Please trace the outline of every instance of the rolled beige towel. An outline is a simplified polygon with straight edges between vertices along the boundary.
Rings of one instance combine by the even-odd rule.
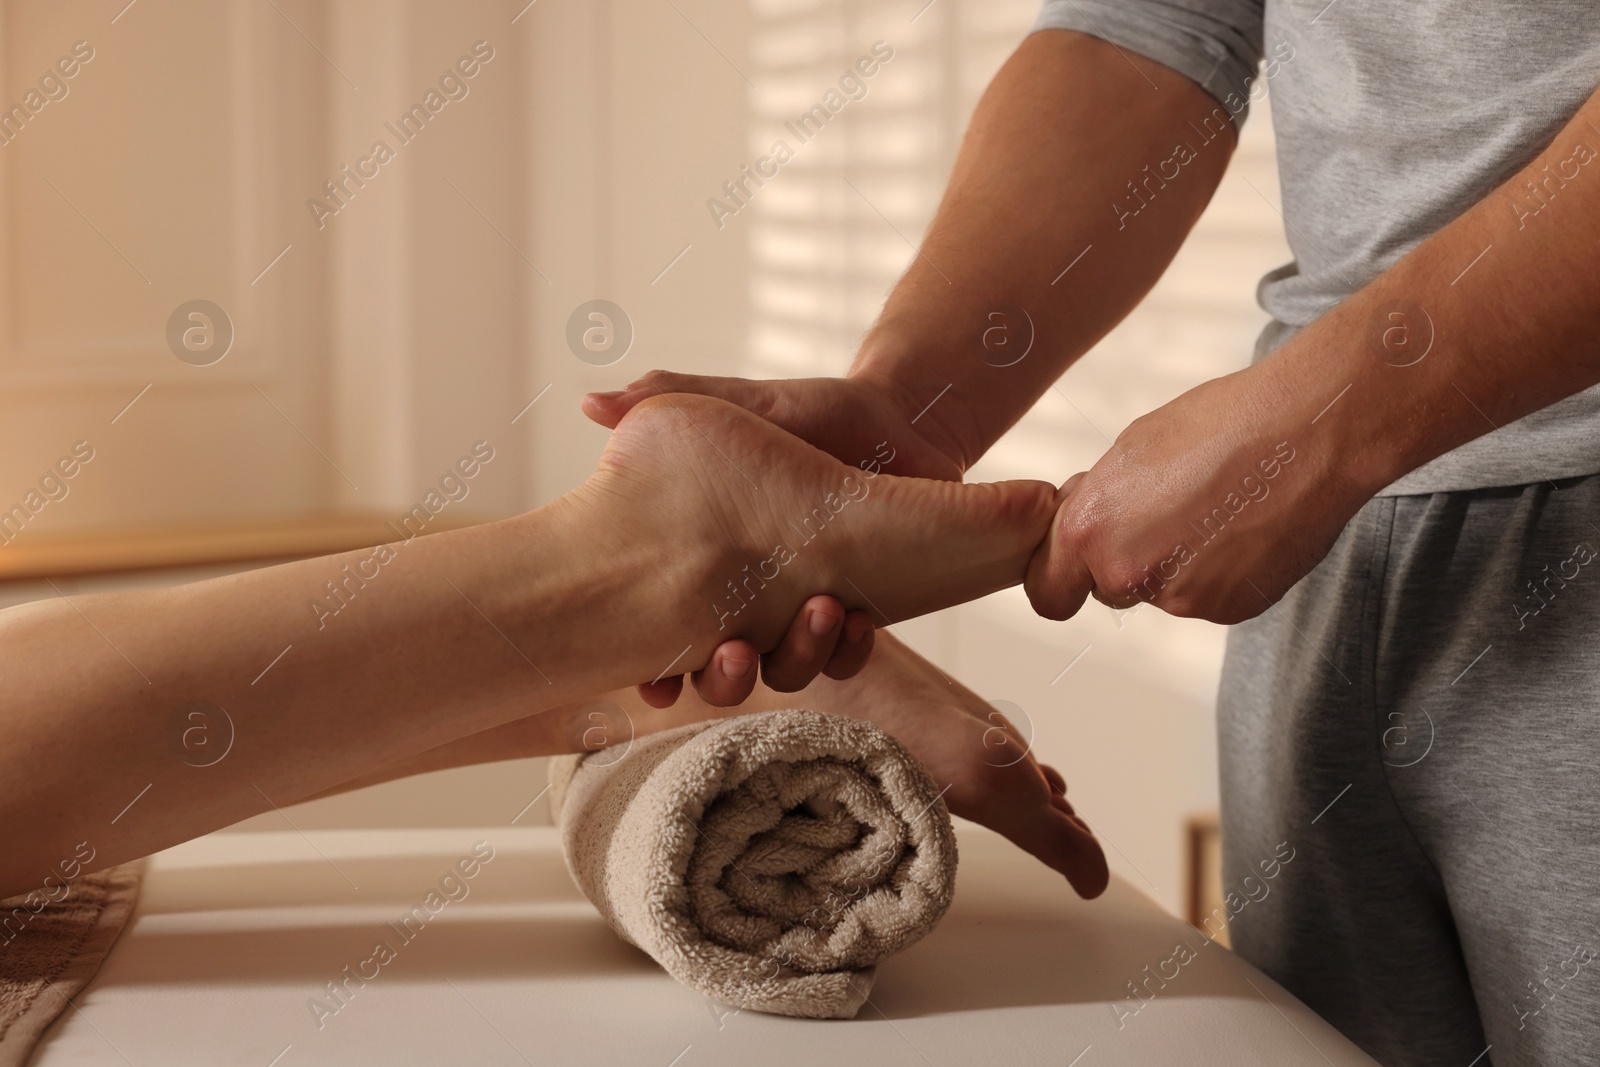
[[[577,884],[621,937],[648,953],[673,977],[710,998],[741,1008],[801,1017],[852,1018],[870,993],[875,963],[926,936],[943,916],[952,900],[957,857],[950,816],[926,771],[898,742],[867,722],[791,709],[700,723],[637,738],[620,758],[613,749],[552,760],[550,790],[567,864]]]

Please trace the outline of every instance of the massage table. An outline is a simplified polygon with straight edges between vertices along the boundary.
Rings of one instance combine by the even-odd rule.
[[[134,1067],[467,1064],[628,1064],[643,1067],[1015,1064],[1090,1067],[1106,1064],[1368,1065],[1374,1062],[1274,982],[1116,878],[1096,902],[1079,901],[1063,879],[986,829],[957,821],[961,860],[955,905],[933,935],[882,965],[869,1002],[852,1021],[808,1021],[735,1011],[684,988],[608,929],[569,879],[553,827],[217,833],[152,856],[136,913],[95,978],[45,1035],[34,1064],[127,1064]],[[494,851],[457,894],[406,927],[400,922],[481,841]],[[347,994],[334,998],[328,985],[342,980]],[[390,946],[389,959],[373,952],[379,940]]]

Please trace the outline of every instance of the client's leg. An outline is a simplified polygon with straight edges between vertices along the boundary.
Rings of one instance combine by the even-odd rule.
[[[0,822],[8,831],[0,863],[0,897],[29,888],[85,840],[107,864],[139,856],[529,714],[676,671],[699,669],[722,640],[743,636],[763,650],[778,644],[800,602],[819,592],[892,622],[1018,583],[1053,514],[1055,491],[1043,483],[977,485],[865,477],[743,410],[706,398],[676,396],[641,404],[614,433],[597,474],[564,498],[518,518],[369,551],[294,563],[172,589],[39,602],[0,613],[0,673],[7,690],[0,726]],[[197,709],[233,738],[226,757],[195,767],[178,742]]]
[[[632,687],[522,718],[388,765],[326,792],[333,793],[428,771],[510,759],[596,749],[684,723],[771,709],[798,707],[868,720],[897,738],[924,763],[953,813],[992,828],[1069,878],[1079,892],[1092,897],[1103,889],[1108,875],[1099,845],[1065,798],[1065,783],[1057,772],[1036,762],[1025,740],[992,707],[891,636],[881,635],[872,659],[858,676],[843,682],[821,677],[799,692],[781,693],[760,685],[748,701],[733,707],[713,707],[691,692],[667,710],[650,707]]]

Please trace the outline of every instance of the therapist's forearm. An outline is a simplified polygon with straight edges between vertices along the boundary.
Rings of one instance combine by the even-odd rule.
[[[932,402],[918,427],[965,469],[1031,406],[1059,375],[1134,308],[1164,271],[1216,188],[1233,149],[1235,133],[1225,110],[1207,92],[1170,69],[1084,34],[1048,29],[1027,38],[988,87],[971,121],[941,205],[918,254],[863,343],[851,373],[896,390],[912,414]],[[1033,345],[1021,362],[1003,367],[1026,344],[1028,327],[1019,309],[1032,321]]]
[[[1463,443],[1600,382],[1600,305],[1595,286],[1600,274],[1600,99],[1591,97],[1539,155],[1494,191],[1416,247],[1386,272],[1305,329],[1260,366],[1268,378],[1279,382],[1287,407],[1315,411],[1339,397],[1323,424],[1347,478],[1368,494]]]
[[[1319,563],[1366,502],[1397,479],[1449,450],[1600,381],[1600,304],[1593,295],[1600,259],[1600,106],[1592,98],[1529,164],[1259,363],[1199,386],[1130,425],[1109,452],[1073,486],[1030,569],[1026,589],[1036,609],[1049,618],[1067,618],[1091,595],[1117,607],[1148,600],[1174,614],[1233,624],[1264,612]]]

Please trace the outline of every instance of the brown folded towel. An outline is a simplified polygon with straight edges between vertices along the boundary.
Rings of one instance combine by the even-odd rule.
[[[142,882],[143,859],[77,877],[62,900],[51,900],[37,892],[0,900],[0,915],[8,920],[0,937],[0,1067],[18,1067],[27,1062],[44,1031],[92,979],[133,912]]]
[[[637,738],[620,759],[611,752],[560,757],[551,762],[552,806],[560,825],[566,862],[577,884],[621,937],[648,953],[673,977],[710,997],[737,1007],[794,1016],[851,1019],[869,995],[876,962],[914,943],[935,927],[952,900],[957,856],[950,815],[927,773],[895,740],[866,722],[792,709],[700,723]]]

